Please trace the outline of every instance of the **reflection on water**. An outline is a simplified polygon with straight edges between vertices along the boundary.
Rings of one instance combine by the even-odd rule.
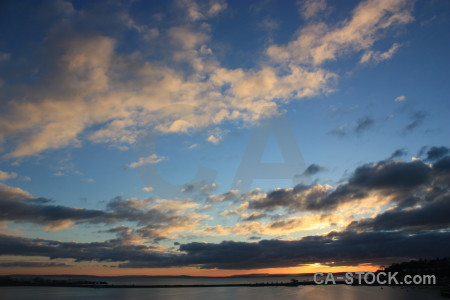
[[[80,288],[58,287],[0,287],[0,295],[3,300],[48,300],[65,299],[126,300],[130,299],[137,300],[143,299],[162,300],[185,300],[210,299],[225,300],[256,299],[260,300],[285,299],[319,300],[338,299],[355,300],[359,299],[370,300],[390,299],[394,300],[445,299],[440,296],[438,288],[414,287],[379,287],[357,286],[337,285],[335,286],[313,286],[291,287],[219,287],[197,288],[114,288]]]

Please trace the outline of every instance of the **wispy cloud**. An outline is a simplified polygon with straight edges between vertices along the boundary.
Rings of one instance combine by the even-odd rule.
[[[356,125],[355,130],[356,133],[359,134],[369,129],[374,126],[375,121],[371,118],[369,117],[365,117],[360,119],[359,119]]]
[[[402,148],[403,149],[398,149],[394,151],[388,159],[388,160],[392,160],[398,158],[406,156],[408,153],[406,149]]]
[[[384,52],[376,51],[371,50],[366,52],[360,59],[360,63],[370,63],[368,62],[378,63],[391,58],[393,57],[400,47],[400,45],[396,43],[394,43],[389,50],[388,50]],[[398,100],[396,99],[396,101],[400,101]]]
[[[305,19],[309,19],[314,17],[315,16],[316,16],[327,8],[326,0],[305,0],[307,1],[300,2],[300,13]]]
[[[401,102],[406,100],[407,99],[406,96],[402,95],[399,96],[394,99],[395,102]]]
[[[422,125],[427,115],[425,112],[419,111],[415,113],[410,117],[410,121],[411,120],[404,128],[403,133],[405,134],[415,129],[421,125]]]
[[[125,165],[124,168],[135,168],[140,167],[146,165],[153,164],[157,164],[167,159],[167,158],[163,156],[159,156],[156,154],[152,154],[147,157],[141,157],[135,162]]]
[[[322,166],[315,164],[310,164],[305,170],[302,175],[304,175],[309,176],[314,175],[325,170],[326,170],[326,168]]]

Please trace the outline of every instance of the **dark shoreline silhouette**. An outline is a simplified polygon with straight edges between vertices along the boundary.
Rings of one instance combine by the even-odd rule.
[[[29,281],[17,281],[10,278],[5,280],[5,278],[0,278],[0,286],[21,286],[60,287],[73,287],[96,288],[195,288],[218,287],[297,287],[311,285],[319,285],[313,281],[300,281],[293,279],[289,282],[271,282],[249,283],[214,284],[177,284],[173,285],[167,284],[150,285],[144,284],[108,284],[107,282],[66,280],[47,280],[40,278],[36,281],[36,279]],[[363,283],[354,283],[353,286],[430,286],[422,284],[416,285],[412,284],[408,285],[404,284],[368,284],[361,282]],[[334,285],[339,285],[346,284],[345,281],[336,281]],[[431,285],[434,286],[441,286],[441,284]],[[328,284],[328,286],[332,286],[334,284]]]

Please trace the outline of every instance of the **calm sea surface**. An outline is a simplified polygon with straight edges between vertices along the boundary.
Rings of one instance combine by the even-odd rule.
[[[142,299],[163,300],[198,300],[202,299],[226,300],[255,299],[259,300],[280,299],[324,300],[335,299],[357,300],[355,299],[373,300],[390,299],[394,300],[437,299],[445,299],[440,294],[439,288],[421,287],[382,287],[335,285],[327,286],[273,287],[223,287],[183,288],[88,288],[66,287],[0,287],[0,299],[5,300],[35,300],[78,299],[88,300],[92,299],[99,300],[125,300],[129,299],[138,300]],[[222,284],[268,282],[288,282],[290,278],[168,278],[129,277],[97,278],[93,280],[104,280],[111,284],[164,284],[168,285],[177,284]],[[300,280],[305,280],[305,277],[296,277]],[[92,280],[85,277],[83,279]]]

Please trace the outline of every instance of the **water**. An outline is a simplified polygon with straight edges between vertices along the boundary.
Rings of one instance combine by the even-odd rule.
[[[46,279],[65,280],[69,279],[93,281],[103,281],[113,285],[191,285],[201,284],[203,285],[226,284],[245,284],[269,282],[269,283],[276,282],[289,282],[291,278],[295,279],[301,282],[304,281],[313,281],[313,275],[288,276],[268,277],[160,277],[138,276],[117,276],[113,277],[81,276],[72,275],[68,276],[59,276],[55,275],[47,276],[39,276],[20,275],[11,277],[21,279],[30,279],[34,277],[40,277]]]
[[[431,287],[382,287],[337,285],[333,286],[311,286],[289,287],[215,287],[193,288],[88,288],[62,287],[0,287],[0,298],[4,300],[45,300],[68,299],[73,300],[77,299],[114,300],[138,300],[142,299],[163,300],[202,300],[207,299],[224,300],[256,299],[261,300],[284,299],[321,300],[338,299],[355,300],[359,299],[370,300],[392,299],[393,300],[444,299],[440,294],[439,288]]]

